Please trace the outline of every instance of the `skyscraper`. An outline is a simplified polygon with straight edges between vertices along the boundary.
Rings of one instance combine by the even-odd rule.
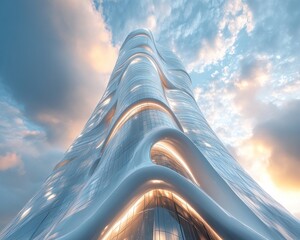
[[[173,53],[156,44],[151,33],[146,30],[137,30],[128,35],[120,50],[120,54],[104,95],[97,106],[82,132],[69,148],[61,162],[57,165],[40,190],[26,205],[7,228],[0,235],[4,239],[185,239],[296,239],[300,237],[300,223],[258,186],[229,153],[209,126],[195,101],[191,87],[191,80],[181,63]]]

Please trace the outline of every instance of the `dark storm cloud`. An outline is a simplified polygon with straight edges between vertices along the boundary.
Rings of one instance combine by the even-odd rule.
[[[101,61],[101,54],[108,55],[112,53],[106,51],[109,39],[101,39],[102,35],[105,36],[105,28],[98,13],[93,12],[92,4],[88,1],[84,2],[78,1],[37,1],[31,0],[25,1],[5,0],[0,2],[0,77],[2,81],[17,102],[21,104],[27,117],[45,128],[49,141],[65,141],[69,144],[74,135],[82,126],[101,94],[107,81],[101,74],[107,73],[107,67],[103,68],[96,61]],[[101,46],[104,51],[101,53]],[[107,62],[111,62],[108,57]]]
[[[1,3],[0,14],[1,18],[0,25],[1,32],[0,49],[0,61],[2,81],[9,87],[15,98],[19,101],[24,103],[27,111],[31,113],[35,113],[46,107],[48,110],[65,108],[72,93],[71,67],[64,55],[68,54],[63,42],[58,35],[53,34],[56,30],[51,21],[51,15],[48,10],[51,6],[47,2],[35,1],[18,2],[12,1],[5,1]]]
[[[289,102],[280,108],[270,119],[259,124],[254,129],[254,133],[253,138],[255,141],[264,145],[271,150],[271,154],[269,158],[269,171],[274,181],[280,186],[295,189],[300,189],[300,173],[299,175],[300,164],[300,100],[296,100]]]
[[[62,157],[66,147],[75,137],[79,133],[93,108],[101,96],[108,79],[108,74],[115,61],[116,49],[111,47],[110,38],[100,14],[95,11],[90,1],[70,0],[51,0],[39,1],[31,0],[25,1],[5,0],[0,2],[0,197],[0,228],[4,227],[17,213],[38,189]]]

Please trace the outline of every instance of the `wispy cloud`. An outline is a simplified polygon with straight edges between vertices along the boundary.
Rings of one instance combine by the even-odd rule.
[[[19,156],[14,152],[8,152],[1,156],[0,157],[0,171],[6,170],[8,169],[17,167],[21,165],[21,161],[20,156]]]
[[[63,150],[51,146],[48,142],[44,131],[26,119],[23,114],[9,97],[0,90],[0,106],[1,110],[0,115],[0,189],[1,198],[0,211],[1,212],[0,229],[15,215],[38,189],[56,163],[60,160],[63,154]]]
[[[219,61],[223,60],[226,54],[230,54],[231,55],[235,53],[235,45],[238,38],[238,35],[244,28],[249,35],[254,27],[254,23],[252,13],[249,8],[247,4],[240,0],[235,0],[233,1],[229,1],[224,4],[222,16],[219,21],[217,25],[217,33],[213,39],[209,39],[203,38],[200,43],[200,47],[197,59],[188,65],[188,69],[195,71],[204,71],[204,68],[208,65],[214,64]]]

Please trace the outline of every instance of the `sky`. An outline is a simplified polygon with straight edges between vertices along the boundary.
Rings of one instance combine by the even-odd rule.
[[[199,0],[168,0],[164,1],[146,0],[98,1],[84,0],[47,0],[43,1],[29,0],[24,1],[10,0],[1,0],[0,5],[0,223],[0,230],[14,217],[41,186],[54,167],[62,158],[65,151],[80,132],[92,111],[102,96],[117,58],[119,49],[127,34],[138,28],[147,28],[151,30],[156,41],[174,51],[182,61],[192,79],[195,97],[203,113],[211,126],[228,149],[252,177],[274,198],[300,219],[300,35],[300,1],[296,0],[244,0],[219,1]]]

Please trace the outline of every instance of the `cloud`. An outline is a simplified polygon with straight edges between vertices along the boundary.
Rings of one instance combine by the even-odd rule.
[[[6,169],[0,172],[0,191],[1,199],[0,210],[1,214],[0,223],[0,229],[4,228],[16,215],[30,198],[35,194],[47,177],[57,162],[62,156],[62,152],[58,151],[58,150],[46,148],[45,144],[39,144],[42,145],[42,151],[38,152],[41,149],[37,149],[32,153],[28,153],[25,147],[18,149],[19,155],[22,155],[22,159],[20,159],[18,163],[21,167]],[[27,142],[23,145],[30,145],[31,149],[36,147],[28,142]]]
[[[268,164],[277,162],[272,159],[276,143],[260,138],[252,138],[254,128],[265,122],[270,120],[270,116],[277,117],[280,110],[285,109],[287,102],[299,97],[299,70],[300,62],[299,57],[300,43],[299,1],[295,0],[287,1],[273,0],[261,1],[257,0],[241,1],[166,1],[162,2],[152,1],[130,1],[135,7],[135,12],[130,6],[129,1],[117,1],[112,2],[104,0],[101,4],[105,21],[112,34],[113,43],[122,42],[128,32],[136,27],[147,27],[148,19],[151,15],[156,22],[154,36],[158,41],[172,49],[183,60],[184,66],[187,66],[191,76],[197,101],[206,118],[220,138],[233,149],[239,160],[248,172],[259,182],[264,182],[261,178],[264,174],[275,173],[275,166],[271,169]],[[282,203],[292,211],[300,210],[296,203],[279,199]],[[283,196],[287,199],[298,195],[287,195],[286,186],[281,186],[283,190],[276,197]],[[273,189],[267,183],[265,189],[270,193]],[[235,126],[233,130],[227,126]]]
[[[21,162],[20,156],[13,152],[8,152],[4,155],[0,156],[0,171],[6,170],[12,168],[16,168],[14,167],[20,166]]]
[[[180,56],[188,70],[202,72],[205,67],[222,61],[227,54],[234,54],[237,42],[240,33],[244,31],[247,35],[251,34],[255,26],[252,12],[246,3],[240,0],[215,2],[213,1],[164,1],[164,2],[148,0],[144,1],[107,1],[105,0],[98,4],[102,6],[104,19],[112,33],[112,39],[115,44],[122,42],[128,33],[136,28],[147,27],[152,30],[156,39],[163,45],[167,45]],[[136,7],[131,8],[132,5]]]
[[[199,69],[203,71],[204,67],[211,64],[214,64],[223,59],[226,54],[233,54],[235,50],[235,44],[237,40],[239,33],[245,28],[247,33],[250,34],[254,27],[254,23],[252,13],[248,7],[243,1],[239,0],[235,0],[233,1],[229,1],[224,4],[224,12],[223,16],[220,20],[217,27],[217,33],[213,39],[208,39],[204,38],[201,42],[201,47],[198,54],[198,58],[187,67],[194,70]]]
[[[271,1],[248,0],[247,3],[252,11],[257,23],[255,28],[253,41],[251,44],[255,43],[254,48],[262,53],[267,53],[276,55],[281,54],[286,57],[290,55],[297,55],[300,49],[300,45],[298,41],[300,37],[300,21],[299,23],[300,14],[299,10],[300,6],[300,2],[296,0],[284,1],[277,0]]]
[[[43,127],[46,131],[47,137],[50,142],[68,145],[73,138],[77,135],[102,94],[107,83],[109,74],[115,62],[117,54],[116,48],[112,47],[110,43],[110,34],[107,30],[101,16],[94,8],[90,1],[62,1],[56,0],[39,2],[31,0],[23,2],[13,1],[2,1],[0,5],[0,14],[1,18],[0,25],[1,32],[0,49],[0,78],[12,96],[22,107],[27,118]]]
[[[106,29],[101,13],[97,12],[90,1],[66,1],[52,0],[42,2],[31,0],[23,2],[13,0],[0,2],[0,113],[0,191],[1,199],[0,210],[1,214],[0,228],[2,228],[9,222],[40,187],[58,161],[62,159],[65,146],[71,142],[83,127],[87,119],[103,92],[117,55],[117,47],[112,47],[110,34]]]
[[[270,185],[269,180],[279,188],[291,191],[300,191],[300,178],[299,174],[300,164],[300,128],[299,124],[300,118],[300,100],[293,100],[283,104],[282,106],[277,107],[254,125],[251,136],[240,141],[235,149],[237,156],[241,163],[250,173],[256,179],[263,184]],[[270,180],[266,179],[265,173],[269,176]]]
[[[48,143],[45,133],[31,123],[27,121],[21,111],[8,100],[9,96],[3,94],[3,89],[0,84],[0,145],[0,192],[1,198],[0,211],[1,215],[0,222],[0,229],[4,227],[17,213],[39,188],[55,165],[63,157],[63,150],[54,147]]]
[[[277,68],[291,68],[290,71],[295,71],[291,65],[283,62],[290,55],[295,56],[296,62],[299,57],[300,43],[296,40],[300,37],[299,24],[299,1],[295,0],[289,1],[270,1],[244,1],[240,0],[228,1],[188,1],[184,0],[176,1],[155,1],[150,0],[140,1],[99,1],[95,0],[102,9],[105,22],[112,33],[112,39],[115,44],[121,43],[129,32],[138,27],[153,27],[154,35],[156,39],[176,52],[190,71],[202,72],[206,66],[206,71],[213,65],[219,64],[219,69],[235,62],[239,55],[256,54],[266,55],[274,61],[278,57],[276,64]]]
[[[274,83],[274,75],[273,62],[268,56],[256,54],[242,56],[238,61],[238,70],[231,76],[228,85],[220,85],[219,81],[213,84],[218,88],[210,88],[210,92],[215,96],[214,102],[226,102],[226,96],[231,96],[226,106],[218,105],[214,103],[213,108],[204,109],[207,113],[214,112],[215,117],[222,116],[221,124],[218,123],[219,119],[213,120],[212,122],[217,133],[227,143],[233,144],[237,157],[241,163],[255,179],[261,181],[261,175],[263,171],[266,171],[277,186],[283,189],[287,189],[296,190],[300,188],[299,174],[296,169],[300,168],[300,154],[299,150],[300,134],[299,122],[300,110],[300,101],[296,100],[273,102],[268,100],[265,96],[273,92],[273,88],[279,91]],[[236,125],[237,130],[233,132],[225,129],[229,122]],[[289,86],[298,86],[291,82],[287,82],[281,85],[283,91]],[[207,93],[203,92],[204,98],[211,101]],[[219,113],[229,108],[231,109],[230,113]],[[229,118],[233,111],[236,116]],[[206,102],[204,105],[210,106]],[[233,135],[234,139],[230,139]]]
[[[149,27],[155,27],[156,23],[156,18],[153,14],[153,6],[151,1],[130,1],[127,0],[123,1],[97,1],[101,7],[103,14],[104,19],[108,27],[112,33],[112,40],[114,44],[121,44],[125,39],[128,34],[132,31],[138,28]]]
[[[243,58],[239,62],[239,71],[234,75],[232,80],[233,86],[230,90],[234,96],[233,98],[235,106],[240,114],[241,114],[246,118],[251,118],[255,119],[263,117],[268,113],[274,109],[273,104],[263,102],[260,97],[265,87],[269,85],[272,78],[271,74],[272,72],[272,63],[268,59],[263,56],[248,56]]]
[[[296,189],[300,190],[300,178],[299,174],[300,164],[300,128],[299,124],[300,120],[300,100],[295,100],[287,103],[278,109],[278,110],[270,119],[260,123],[254,128],[252,140],[269,150],[268,163],[268,170],[272,178],[277,185],[283,188]]]
[[[216,3],[204,1],[163,1],[165,2],[148,0],[142,1],[109,1],[103,0],[101,3],[104,19],[112,34],[113,43],[117,44],[122,42],[128,33],[134,29],[146,27],[153,31],[155,39],[164,45],[169,46],[173,50],[187,63],[196,59],[203,39],[209,42],[217,35],[217,27],[219,19],[222,14],[222,3]]]
[[[148,27],[153,31],[155,39],[174,50],[191,72],[197,100],[209,122],[224,142],[230,145],[250,174],[262,175],[261,168],[266,169],[274,181],[283,188],[296,188],[297,177],[294,173],[298,163],[295,157],[297,149],[288,136],[279,134],[279,129],[288,134],[295,123],[291,122],[294,114],[298,114],[294,101],[283,104],[288,99],[297,98],[299,94],[299,59],[300,43],[299,1],[256,1],[194,1],[180,0],[154,1],[150,0],[140,1],[102,1],[94,0],[95,9],[90,1],[70,0],[27,1],[5,0],[0,2],[0,95],[5,97],[0,102],[0,156],[14,158],[16,165],[0,172],[0,196],[2,196],[0,207],[2,226],[18,211],[37,189],[63,154],[61,147],[69,144],[79,132],[103,91],[116,58],[118,45],[122,43],[129,32],[140,27]],[[286,176],[290,168],[292,176]],[[290,209],[298,209],[295,203]],[[235,126],[234,131],[227,126]],[[285,181],[280,180],[280,176],[285,178]]]

